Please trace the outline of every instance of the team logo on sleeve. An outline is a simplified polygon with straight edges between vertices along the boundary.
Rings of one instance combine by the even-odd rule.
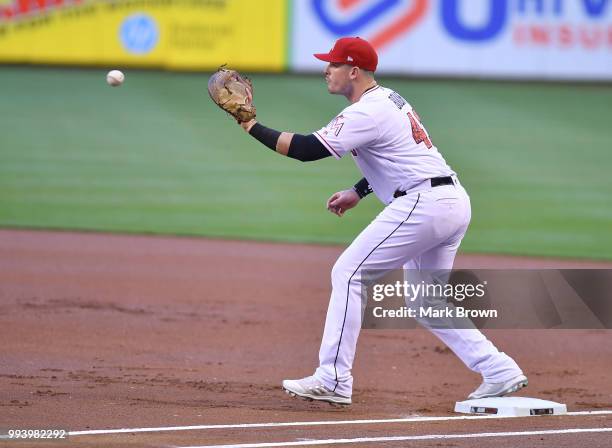
[[[400,110],[404,107],[403,106],[407,104],[406,100],[400,95],[397,93],[393,91],[388,97]]]
[[[344,119],[345,117],[341,114],[336,117],[326,126],[326,130],[324,132],[325,135],[329,134],[333,134],[337,137],[340,133],[344,125]]]

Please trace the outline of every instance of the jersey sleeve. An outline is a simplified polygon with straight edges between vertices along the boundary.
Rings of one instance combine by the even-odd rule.
[[[347,108],[340,114],[333,119],[328,125],[313,133],[316,137],[335,158],[339,159],[345,154],[350,151],[367,145],[377,139],[379,135],[378,127],[374,119],[362,110]]]

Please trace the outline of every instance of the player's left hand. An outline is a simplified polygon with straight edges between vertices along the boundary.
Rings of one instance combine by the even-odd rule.
[[[355,207],[360,200],[359,196],[353,189],[349,189],[334,193],[327,201],[327,208],[330,212],[335,214],[340,217],[348,210]]]

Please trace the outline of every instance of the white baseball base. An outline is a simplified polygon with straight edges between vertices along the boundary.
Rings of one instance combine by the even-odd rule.
[[[517,417],[524,416],[551,415],[559,415],[567,413],[567,408],[565,404],[555,402],[551,401],[525,397],[493,397],[489,398],[476,399],[456,402],[455,408],[455,412],[469,414],[486,414],[500,416],[513,416]]]

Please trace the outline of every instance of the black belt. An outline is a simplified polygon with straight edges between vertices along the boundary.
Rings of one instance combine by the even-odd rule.
[[[432,178],[430,180],[432,189],[434,187],[445,185],[454,185],[454,181],[453,181],[452,177],[448,176],[444,177],[440,177]],[[397,198],[406,195],[407,193],[406,191],[402,191],[396,190],[393,196],[395,198]]]

